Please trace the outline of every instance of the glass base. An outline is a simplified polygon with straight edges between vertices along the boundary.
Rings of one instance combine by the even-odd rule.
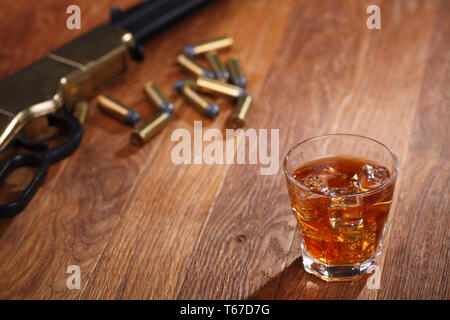
[[[376,264],[375,256],[373,259],[369,259],[361,263],[357,263],[350,265],[333,265],[325,264],[317,260],[312,257],[302,248],[302,255],[304,268],[307,272],[312,274],[328,282],[339,281],[353,281],[358,280],[365,274],[371,271]]]

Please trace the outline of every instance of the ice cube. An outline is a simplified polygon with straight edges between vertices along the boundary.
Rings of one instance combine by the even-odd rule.
[[[348,185],[340,187],[333,187],[329,189],[330,194],[336,196],[342,196],[351,193],[356,193],[360,191],[360,187],[352,182],[351,181]]]
[[[334,228],[341,228],[354,227],[362,225],[363,221],[362,210],[361,206],[353,205],[354,206],[338,207],[334,206],[330,206],[329,211],[329,215],[330,225]]]
[[[328,192],[328,187],[325,181],[323,181],[320,177],[313,175],[309,175],[307,176],[302,178],[300,181],[303,185],[313,190],[319,191],[322,192]]]
[[[336,169],[335,169],[329,165],[327,165],[321,169],[321,173],[322,172],[326,174],[335,174],[337,173]]]
[[[330,193],[333,195],[330,200],[330,204],[328,209],[330,224],[333,228],[343,228],[360,226],[363,222],[362,211],[360,197],[355,195],[345,195],[347,192],[354,192],[348,190],[355,187],[351,186],[350,187],[332,188],[330,189]]]
[[[389,171],[385,167],[374,165],[365,164],[361,168],[358,173],[358,181],[362,187],[362,188],[367,190],[375,188],[383,184],[389,177]]]
[[[342,196],[332,196],[330,202],[330,207],[335,208],[344,208],[358,206],[360,205],[360,200],[358,196],[352,195],[344,195]],[[332,188],[331,190],[335,189],[339,189],[337,188]],[[330,194],[336,195],[336,193],[332,193]]]
[[[347,174],[338,171],[330,165],[327,165],[322,168],[321,169],[318,175],[320,179],[326,183],[328,185],[332,185],[336,183],[339,183],[346,180],[347,178]]]
[[[358,176],[358,173],[355,173],[350,180],[350,182],[355,193],[356,192],[364,192],[370,190],[368,189],[363,187],[365,181],[367,180],[365,175],[362,175],[361,172]]]

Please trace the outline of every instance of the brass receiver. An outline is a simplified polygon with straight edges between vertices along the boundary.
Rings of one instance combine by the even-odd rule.
[[[126,71],[128,63],[128,49],[135,47],[135,40],[132,33],[113,25],[105,24],[94,29],[74,40],[51,52],[41,59],[0,82],[0,154],[18,134],[27,123],[39,117],[55,112],[63,106],[71,111],[78,101],[90,98],[104,86]]]

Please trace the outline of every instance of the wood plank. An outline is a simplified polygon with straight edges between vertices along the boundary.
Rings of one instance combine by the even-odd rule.
[[[448,270],[450,249],[449,218],[449,199],[450,161],[449,152],[450,94],[448,87],[450,80],[450,21],[448,17],[450,6],[449,1],[440,1],[437,20],[427,60],[427,67],[422,87],[407,158],[404,164],[402,173],[405,183],[402,202],[402,210],[398,210],[391,221],[399,232],[392,232],[389,242],[385,265],[389,266],[390,271],[383,275],[382,289],[379,295],[379,299],[450,299],[450,279]]]
[[[52,167],[43,188],[27,209],[12,221],[6,221],[7,226],[1,238],[2,248],[0,254],[2,258],[0,284],[0,296],[6,298],[44,298],[48,297],[73,298],[81,293],[76,290],[68,290],[66,286],[66,268],[70,265],[79,265],[84,276],[88,278],[89,272],[103,250],[138,175],[142,172],[142,164],[148,159],[146,155],[129,146],[130,129],[99,113],[93,107],[85,129],[85,134],[81,148],[70,158]],[[125,103],[137,109],[147,119],[152,113],[141,92],[143,83],[148,77],[161,72],[161,68],[141,69],[135,64],[131,64],[129,73],[105,91]],[[100,23],[107,21],[108,9],[112,2],[102,7],[93,7],[79,2],[87,31]],[[58,30],[67,36],[59,42],[49,44],[47,50],[52,49],[76,36],[65,29],[65,9],[70,3],[62,3],[51,10],[44,4],[45,14],[51,16],[61,12],[64,18],[64,26]],[[150,43],[147,48],[162,62],[165,58],[165,52],[157,49],[157,43]],[[46,29],[41,29],[41,38],[45,38]],[[18,10],[17,15],[24,13]]]
[[[141,149],[129,145],[129,129],[91,108],[82,145],[74,155],[52,167],[43,187],[28,208],[16,218],[0,221],[0,298],[5,299],[215,299],[449,299],[449,242],[448,223],[450,166],[448,147],[450,51],[450,6],[447,0],[406,0],[388,1],[332,0],[310,1],[230,0],[212,4],[155,39],[145,47],[148,57],[142,64],[131,63],[129,73],[104,91],[138,111],[145,120],[155,113],[142,92],[143,82],[154,80],[176,105],[175,117],[165,130]],[[368,286],[369,278],[349,283],[327,283],[303,271],[296,221],[290,210],[282,168],[273,176],[260,176],[261,165],[174,165],[170,158],[174,143],[169,139],[174,129],[183,128],[193,133],[193,121],[202,120],[204,130],[211,128],[222,130],[233,105],[226,99],[219,99],[221,113],[215,121],[206,120],[173,91],[173,82],[186,76],[175,63],[176,56],[186,44],[203,40],[226,33],[235,39],[234,49],[220,54],[224,58],[235,54],[240,57],[255,101],[246,128],[280,129],[280,161],[292,145],[309,137],[334,132],[355,133],[375,138],[390,147],[400,159],[400,172],[380,260],[381,288],[375,291]],[[108,21],[108,8],[118,1],[41,1],[34,7],[24,0],[0,2],[0,62],[1,79],[102,22]],[[66,6],[74,3],[80,5],[82,12],[82,30],[70,31],[65,28]],[[81,266],[82,290],[69,290],[66,286],[66,267],[73,264]],[[381,30],[367,30],[368,4],[378,4],[381,8]],[[126,8],[140,0],[120,1],[120,7]]]
[[[67,3],[61,2],[57,4],[41,1],[39,8],[30,5],[25,1],[17,1],[14,5],[5,3],[3,5],[9,8],[1,11],[4,15],[3,22],[12,28],[2,28],[0,32],[0,38],[2,45],[0,52],[1,60],[9,62],[1,64],[1,74],[2,78],[42,57],[50,50],[54,49],[79,35],[82,31],[67,31],[65,24]],[[11,220],[1,221],[2,231],[0,240],[2,248],[0,256],[2,262],[0,266],[0,275],[6,269],[18,249],[22,247],[23,240],[27,237],[29,230],[36,229],[35,221],[39,221],[48,198],[55,187],[61,173],[67,166],[68,159],[51,167],[45,182],[31,205],[20,215]],[[78,4],[83,8],[83,21],[82,28],[90,28],[99,22],[106,21],[107,11],[100,17],[97,13],[94,17],[86,6],[87,0]],[[12,279],[1,276],[0,283],[2,297],[10,297],[13,286],[20,279],[22,274],[15,271]],[[40,263],[39,259],[34,260],[32,255],[27,263],[36,265]],[[31,277],[36,270],[32,269],[30,275]],[[17,21],[26,21],[18,25]],[[40,248],[36,247],[38,253]],[[15,36],[10,35],[15,32]],[[18,269],[23,272],[22,268]]]
[[[393,149],[404,164],[408,143],[397,138],[402,134],[407,140],[411,131],[426,63],[426,57],[435,17],[436,5],[422,4],[412,9],[405,3],[382,2],[384,31],[368,31],[365,25],[367,2],[353,2],[347,6],[336,1],[306,2],[297,3],[286,30],[302,30],[302,32],[287,32],[272,66],[271,72],[264,86],[264,96],[258,98],[259,126],[280,128],[280,149],[283,156],[294,143],[312,136],[332,132],[342,132],[362,134],[384,142]],[[355,284],[328,284],[304,272],[295,258],[299,257],[296,222],[289,210],[284,179],[281,173],[275,177],[260,177],[254,168],[234,166],[228,173],[226,180],[200,240],[180,294],[179,298],[307,298],[356,298],[364,285],[360,282]],[[415,21],[419,15],[422,23],[399,27],[399,21]],[[272,106],[282,106],[284,112],[274,114]],[[239,235],[245,235],[246,242],[235,241]],[[399,189],[408,188],[400,182]],[[390,70],[387,74],[381,70]]]
[[[87,298],[143,298],[164,299],[176,297],[180,284],[184,278],[192,253],[217,192],[221,189],[228,166],[185,165],[178,166],[170,162],[170,146],[174,145],[170,140],[171,132],[176,128],[185,128],[192,132],[193,120],[203,120],[204,129],[215,128],[222,130],[226,119],[231,110],[230,104],[221,104],[222,114],[213,122],[204,120],[181,100],[177,100],[177,110],[188,108],[188,112],[175,119],[173,126],[164,131],[161,138],[166,143],[146,167],[146,172],[138,183],[142,188],[137,189],[119,224],[82,297]],[[281,37],[286,16],[289,12],[290,2],[286,2],[281,6],[275,3],[264,6],[262,1],[244,3],[237,1],[220,3],[206,10],[205,15],[208,19],[203,20],[201,24],[195,22],[181,27],[184,31],[183,40],[179,42],[181,46],[227,33],[234,38],[236,42],[231,53],[239,56],[249,79],[249,92],[256,95],[261,89],[262,81],[265,77]],[[265,32],[258,34],[259,26],[247,18],[247,12],[254,12],[266,22]],[[183,76],[177,67],[173,73],[178,79]],[[129,253],[125,259],[116,259],[123,252]],[[191,30],[208,30],[200,36]],[[215,21],[215,28],[208,29],[211,21]],[[175,60],[176,53],[171,51],[171,57]],[[175,81],[172,76],[167,86]]]

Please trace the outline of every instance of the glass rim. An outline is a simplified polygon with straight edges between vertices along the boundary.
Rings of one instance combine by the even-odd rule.
[[[386,188],[394,182],[397,176],[399,169],[399,164],[398,159],[392,150],[382,143],[374,139],[365,136],[354,134],[337,133],[333,134],[328,134],[312,137],[302,141],[296,144],[289,150],[284,158],[283,165],[284,172],[288,179],[297,186],[306,191],[312,192],[323,196],[332,197],[333,195],[329,193],[316,190],[310,188],[302,184],[293,177],[287,169],[287,163],[290,155],[296,148],[305,143],[326,138],[343,136],[361,138],[372,141],[380,145],[387,150],[394,160],[395,164],[394,171],[391,176],[386,182],[379,186],[373,189],[359,193],[355,192],[348,193],[341,195],[341,197],[352,196],[361,196],[374,193]]]

